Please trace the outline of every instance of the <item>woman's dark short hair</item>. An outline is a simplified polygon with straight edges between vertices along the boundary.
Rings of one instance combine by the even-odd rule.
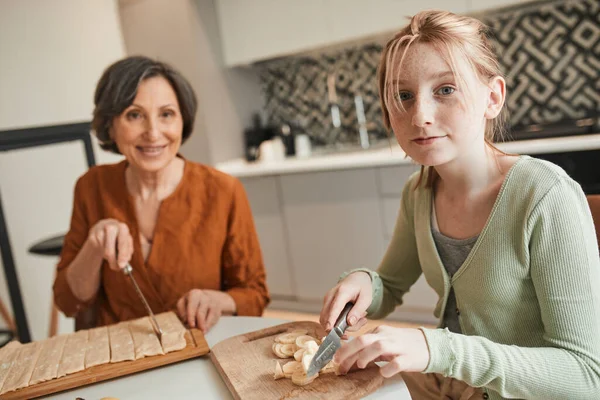
[[[183,144],[192,133],[197,106],[197,100],[194,92],[188,81],[168,64],[150,59],[142,56],[131,56],[116,62],[108,67],[104,72],[97,85],[94,97],[95,108],[93,114],[92,129],[100,142],[100,146],[106,150],[121,154],[115,142],[110,137],[109,130],[115,117],[119,116],[124,110],[132,104],[137,94],[138,88],[141,82],[149,78],[160,76],[164,77],[171,85],[177,97],[183,121],[182,142]]]

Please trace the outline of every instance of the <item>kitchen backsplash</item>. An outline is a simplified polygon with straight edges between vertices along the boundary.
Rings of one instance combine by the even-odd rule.
[[[600,2],[596,0],[566,0],[538,4],[488,15],[481,19],[492,29],[500,62],[507,78],[510,125],[517,130],[519,126],[586,117],[600,112]],[[388,138],[383,125],[377,90],[376,71],[383,43],[374,43],[357,45],[315,56],[293,56],[263,63],[258,66],[263,93],[266,100],[265,108],[270,123],[295,122],[302,131],[310,135],[315,145],[346,144],[359,143],[359,138],[354,97],[359,94],[362,98],[371,141]],[[335,129],[328,99],[327,78],[332,72],[337,76],[335,84],[340,112],[341,125]]]

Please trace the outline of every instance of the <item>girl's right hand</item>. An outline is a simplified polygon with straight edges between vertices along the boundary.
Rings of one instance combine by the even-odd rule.
[[[103,219],[96,223],[90,230],[88,235],[87,242],[95,249],[102,254],[104,259],[106,259],[111,269],[116,270],[120,270],[125,267],[131,259],[133,252],[133,240],[127,225],[115,219]]]
[[[358,271],[349,275],[341,281],[332,289],[326,294],[323,307],[320,316],[320,323],[328,333],[332,329],[337,319],[348,302],[353,302],[354,306],[347,315],[348,331],[355,331],[361,328],[366,322],[366,311],[372,301],[372,283],[370,275],[366,272]]]

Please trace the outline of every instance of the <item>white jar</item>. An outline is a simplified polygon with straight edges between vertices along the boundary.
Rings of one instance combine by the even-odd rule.
[[[259,148],[259,159],[264,162],[274,162],[283,161],[285,158],[285,147],[280,137],[275,137],[274,139],[268,140],[262,142]]]
[[[306,158],[311,156],[312,152],[310,139],[307,134],[299,134],[295,136],[295,150],[297,158]]]

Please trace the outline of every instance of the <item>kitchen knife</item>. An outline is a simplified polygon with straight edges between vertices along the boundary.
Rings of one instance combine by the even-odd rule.
[[[337,350],[341,347],[341,338],[348,327],[347,320],[347,316],[354,304],[352,303],[347,303],[337,320],[333,328],[323,341],[313,358],[309,366],[307,373],[307,377],[313,376],[329,363],[332,359]]]
[[[161,341],[162,335],[162,331],[148,303],[140,289],[132,273],[133,269],[129,263],[123,268],[123,273],[129,277],[136,291],[138,296],[141,300],[149,315],[152,327],[160,342]]]

